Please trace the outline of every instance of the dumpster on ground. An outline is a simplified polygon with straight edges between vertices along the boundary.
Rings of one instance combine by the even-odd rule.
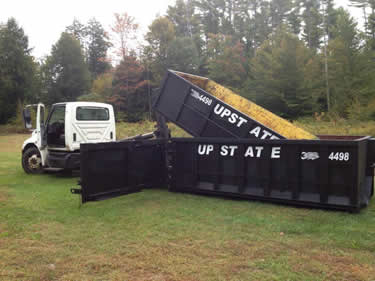
[[[170,151],[171,155],[171,174],[169,182],[169,190],[174,191],[205,194],[290,204],[308,207],[319,207],[329,209],[339,209],[354,212],[367,205],[373,193],[374,173],[372,166],[374,160],[370,158],[369,150],[374,148],[375,142],[369,137],[343,138],[323,137],[319,140],[233,140],[213,138],[180,138],[172,139]]]
[[[213,138],[173,138],[169,140],[147,140],[83,145],[81,153],[81,190],[73,189],[73,193],[82,193],[82,202],[98,200],[139,191],[144,188],[167,188],[171,191],[203,194],[273,202],[300,206],[342,210],[356,212],[367,205],[373,194],[375,138],[363,137],[321,136],[321,140],[268,140]]]
[[[243,99],[224,87],[206,78],[177,72],[169,71],[154,103],[154,108],[157,115],[159,133],[141,135],[131,140],[102,144],[82,144],[81,149],[81,189],[72,189],[72,193],[81,193],[83,202],[107,198],[139,191],[143,188],[167,188],[171,191],[195,193],[258,200],[309,207],[344,210],[352,212],[357,212],[368,203],[373,194],[375,154],[375,139],[364,136],[315,136],[247,100]],[[165,124],[165,119],[178,125],[196,138],[169,138],[169,132]],[[160,136],[155,140],[145,140],[152,135]]]

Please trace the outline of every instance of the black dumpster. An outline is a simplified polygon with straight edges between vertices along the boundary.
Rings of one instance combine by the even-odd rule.
[[[170,144],[171,158],[171,171],[169,185],[170,190],[174,191],[206,194],[291,204],[303,206],[345,210],[355,212],[367,205],[373,192],[373,154],[367,153],[374,148],[374,141],[367,137],[340,137],[326,136],[319,140],[233,140],[213,138],[174,138]]]
[[[284,119],[277,116],[263,108],[235,94],[228,89],[206,78],[172,71],[168,71],[153,105],[154,110],[163,116],[168,120],[176,124],[188,132],[195,137],[249,138],[260,139],[316,139],[316,137]],[[236,108],[225,102],[223,100],[236,104]],[[209,92],[202,88],[206,88],[212,92]],[[195,85],[191,81],[196,81]]]
[[[160,121],[166,119],[178,125],[197,138],[168,139],[169,133],[163,124],[159,126],[163,134],[152,134],[165,137],[159,140],[140,140],[152,135],[142,135],[130,141],[98,144],[81,144],[81,189],[73,189],[72,193],[81,193],[83,202],[111,197],[138,191],[146,187],[168,187],[172,191],[199,193],[291,204],[303,206],[345,210],[354,212],[367,205],[373,193],[373,183],[375,156],[375,140],[369,137],[341,136],[314,136],[266,110],[236,95],[229,90],[208,79],[192,75],[169,71],[154,102],[154,110],[160,114]],[[212,95],[203,89],[211,90]]]
[[[146,141],[131,141],[104,143],[88,144],[81,144],[81,158],[80,181],[81,189],[72,189],[72,193],[81,193],[82,202],[98,200],[139,191],[143,188],[148,187],[157,187],[166,186],[167,170],[165,163],[165,141],[161,140],[150,140]]]
[[[373,193],[375,153],[375,140],[368,137],[355,137],[321,136],[319,140],[258,140],[252,139],[232,140],[224,138],[175,138],[168,141],[162,140],[149,140],[81,145],[81,189],[72,192],[82,194],[82,202],[102,199],[135,192],[147,187],[167,188],[171,191],[197,193],[266,201],[310,207],[316,207],[328,209],[338,209],[355,212],[367,205]]]

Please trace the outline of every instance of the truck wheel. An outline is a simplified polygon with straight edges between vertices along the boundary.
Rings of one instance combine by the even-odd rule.
[[[39,174],[43,172],[41,157],[39,150],[35,147],[30,147],[25,150],[22,156],[22,166],[25,172],[31,174]]]

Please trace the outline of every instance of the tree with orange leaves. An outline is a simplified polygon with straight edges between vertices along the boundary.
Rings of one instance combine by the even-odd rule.
[[[136,35],[139,25],[135,22],[135,18],[131,16],[125,12],[122,14],[115,13],[115,20],[114,24],[111,28],[116,38],[115,39],[118,46],[116,53],[119,58],[124,61],[130,52],[129,41],[136,39]]]
[[[126,56],[116,68],[113,79],[112,86],[113,94],[109,101],[114,105],[117,112],[122,112],[118,114],[117,119],[123,119],[129,122],[136,122],[142,120],[146,115],[148,108],[148,101],[149,97],[148,93],[149,85],[149,81],[145,80],[145,70],[133,53],[128,56]]]

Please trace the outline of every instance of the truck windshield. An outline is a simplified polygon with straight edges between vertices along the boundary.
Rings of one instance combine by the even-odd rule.
[[[83,121],[104,121],[109,120],[109,111],[107,108],[95,107],[77,107],[76,116],[76,120]]]

